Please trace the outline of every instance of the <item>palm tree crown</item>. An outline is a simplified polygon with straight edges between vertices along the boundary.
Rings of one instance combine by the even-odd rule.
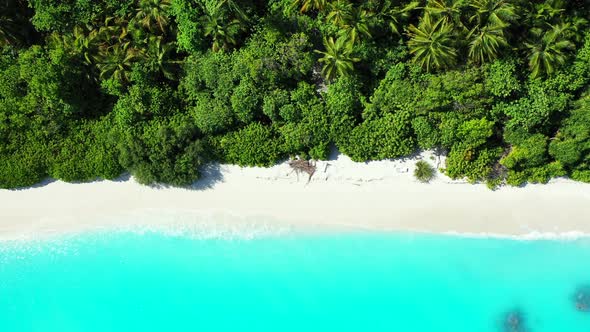
[[[329,1],[325,0],[293,0],[292,7],[296,8],[299,7],[301,12],[304,13],[311,10],[315,10],[320,11],[324,10],[327,6]]]
[[[212,48],[213,51],[226,50],[232,46],[237,44],[236,38],[242,28],[242,22],[237,19],[231,19],[227,17],[226,7],[223,7],[224,2],[221,2],[215,7],[201,18],[201,22],[204,28],[204,35],[213,39]]]
[[[136,11],[136,19],[139,20],[144,27],[150,30],[152,30],[155,24],[161,32],[165,32],[165,27],[169,24],[167,12],[170,7],[170,0],[140,0],[138,7]]]
[[[413,10],[417,9],[420,3],[417,1],[413,1],[404,6],[393,6],[392,1],[388,0],[384,4],[379,14],[387,20],[389,21],[389,26],[392,32],[397,35],[400,35],[400,27],[403,21],[407,20]]]
[[[422,18],[418,27],[410,25],[408,34],[411,39],[409,41],[410,51],[414,56],[414,62],[418,63],[429,72],[432,68],[437,69],[449,67],[456,63],[457,53],[453,45],[454,36],[451,25],[443,17],[434,22],[427,11]]]
[[[352,18],[353,6],[348,0],[338,0],[331,2],[328,6],[330,10],[327,16],[326,15],[326,20],[337,26],[343,26],[347,24]]]
[[[318,60],[325,65],[323,65],[322,74],[329,82],[338,76],[348,76],[354,69],[354,63],[361,60],[352,56],[353,50],[352,45],[345,36],[341,36],[335,42],[333,37],[330,37],[324,40],[325,51],[320,51],[316,50],[315,52],[323,55],[324,56]]]
[[[529,66],[532,71],[532,77],[538,77],[544,75],[550,75],[555,72],[557,66],[564,64],[566,59],[566,51],[574,48],[574,44],[566,38],[568,31],[571,27],[567,24],[558,24],[560,25],[550,26],[550,30],[546,31],[537,28],[532,30],[533,40],[524,44],[529,52]]]
[[[504,27],[508,26],[512,22],[520,17],[516,14],[516,8],[510,1],[504,0],[471,0],[470,6],[475,10],[474,14],[470,17],[470,22],[475,22],[480,26],[487,26],[485,25]]]
[[[469,42],[469,51],[468,55],[471,60],[476,63],[483,63],[487,61],[491,61],[497,58],[499,54],[500,48],[508,45],[503,31],[501,27],[493,25],[491,26],[487,25],[483,27],[478,27],[471,30],[468,36]]]

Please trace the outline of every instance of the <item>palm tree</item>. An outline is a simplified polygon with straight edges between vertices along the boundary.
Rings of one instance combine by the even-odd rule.
[[[568,37],[579,43],[583,42],[585,36],[585,32],[589,23],[588,20],[582,17],[573,17],[569,16],[567,21],[568,25],[569,23],[571,27],[567,36]]]
[[[470,22],[476,22],[480,26],[490,25],[500,27],[507,27],[514,21],[519,18],[516,8],[509,0],[472,0],[469,5],[476,11],[470,18]]]
[[[414,62],[418,63],[429,72],[433,68],[437,69],[449,67],[456,63],[457,53],[453,45],[454,38],[452,28],[445,18],[441,18],[434,23],[430,15],[427,11],[421,19],[418,28],[410,24],[408,36],[411,38],[408,43],[410,49],[410,53],[414,55]]]
[[[349,21],[344,25],[344,29],[340,31],[340,35],[346,39],[353,45],[362,37],[372,38],[371,37],[369,26],[370,13],[358,7],[353,9],[351,17]]]
[[[293,0],[292,5],[293,9],[294,8],[300,7],[300,12],[304,13],[310,10],[315,10],[320,11],[324,10],[327,6],[328,2],[327,0]]]
[[[128,41],[129,30],[128,29],[128,23],[125,19],[112,17],[108,17],[104,19],[104,24],[97,30],[97,34],[96,38],[101,41],[101,48],[107,48],[115,44],[120,43],[124,43]]]
[[[130,42],[117,44],[106,49],[100,51],[98,55],[94,57],[94,59],[100,72],[100,79],[114,79],[120,82],[124,83],[128,81],[131,68],[138,53],[137,50],[131,47]]]
[[[512,22],[518,18],[515,6],[507,0],[471,0],[473,1],[468,5],[475,10],[468,20],[475,25],[471,30],[467,36],[469,43],[469,56],[470,60],[476,63],[482,63],[488,60],[492,60],[498,57],[500,48],[508,45],[505,32]]]
[[[484,63],[486,60],[491,61],[497,58],[500,48],[508,45],[501,26],[493,25],[487,25],[482,28],[475,27],[468,35],[469,45],[469,51],[468,55],[471,61],[478,63]]]
[[[446,24],[453,24],[459,27],[463,26],[461,15],[466,4],[466,0],[429,0],[427,6],[424,8],[426,13],[427,13],[436,19],[444,19]]]
[[[562,1],[558,0],[557,1],[544,1],[535,5],[532,11],[532,19],[539,22],[549,22],[560,21],[562,16],[565,12],[565,5]]]
[[[360,59],[353,57],[352,54],[353,50],[352,45],[345,37],[341,36],[335,42],[333,37],[330,37],[324,40],[325,51],[316,50],[315,52],[324,55],[319,59],[319,63],[323,63],[322,74],[329,82],[338,76],[348,76],[354,69],[354,62],[360,61]]]
[[[379,14],[381,16],[386,18],[389,22],[389,26],[392,32],[396,34],[396,35],[400,35],[400,28],[402,23],[409,18],[412,11],[418,8],[420,3],[417,1],[413,1],[404,6],[393,6],[391,0],[387,0],[384,4]]]
[[[237,2],[233,0],[223,0],[220,2],[220,6],[227,8],[230,12],[234,13],[241,22],[250,22],[250,19]]]
[[[236,37],[242,28],[242,22],[237,19],[229,19],[225,14],[225,8],[222,6],[224,2],[220,2],[213,10],[202,17],[201,22],[204,28],[204,35],[213,39],[212,50],[216,52],[223,49],[226,50],[237,43]]]
[[[174,50],[174,45],[171,43],[164,43],[161,36],[156,37],[152,36],[148,42],[146,51],[142,54],[146,62],[149,66],[158,70],[165,77],[172,80],[174,77],[174,64],[180,63],[177,61],[169,60],[170,53]]]
[[[533,78],[545,75],[550,75],[554,73],[557,66],[564,64],[566,59],[566,51],[574,48],[575,46],[570,40],[566,39],[566,35],[571,27],[567,24],[560,24],[551,27],[547,32],[538,28],[532,29],[531,33],[533,37],[532,41],[525,43],[525,45],[528,50],[529,68],[531,69]]]
[[[352,19],[353,5],[347,0],[336,0],[328,5],[330,11],[326,17],[326,20],[337,26],[343,26]]]
[[[19,40],[19,33],[18,26],[15,22],[13,18],[3,15],[0,18],[0,47],[7,45],[12,45],[16,44]]]
[[[47,41],[51,48],[61,48],[67,53],[73,55],[81,55],[85,64],[89,65],[93,63],[92,56],[97,50],[99,46],[98,34],[99,30],[92,30],[87,33],[83,27],[75,26],[72,33],[62,34],[54,32],[49,36]]]
[[[140,0],[138,6],[136,10],[136,14],[135,18],[146,28],[150,30],[156,25],[161,32],[165,32],[165,29],[169,22],[167,14],[171,4],[171,0]]]
[[[0,48],[6,45],[19,46],[23,46],[30,43],[34,33],[33,28],[29,21],[31,13],[27,0],[5,0],[0,2]]]

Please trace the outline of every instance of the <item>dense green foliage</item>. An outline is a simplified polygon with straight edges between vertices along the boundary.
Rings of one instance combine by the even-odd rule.
[[[421,182],[426,183],[431,181],[434,177],[436,173],[436,170],[427,162],[423,160],[420,160],[416,162],[416,167],[414,171],[414,176]]]
[[[435,149],[447,155],[444,172],[451,177],[498,184],[521,185],[528,182],[545,182],[559,175],[590,183],[590,5],[589,1],[525,0],[162,0],[7,0],[0,5],[0,188],[30,186],[48,177],[72,181],[118,178],[126,170],[144,184],[188,185],[198,179],[200,165],[213,160],[248,166],[268,166],[290,156],[325,160],[333,147],[357,161],[404,157],[423,149]]]

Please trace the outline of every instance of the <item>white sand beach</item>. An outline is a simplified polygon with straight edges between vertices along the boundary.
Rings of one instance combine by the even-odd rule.
[[[139,185],[132,179],[75,184],[53,181],[31,188],[19,190],[0,190],[0,239],[27,239],[41,236],[120,227],[165,226],[174,227],[178,220],[174,215],[211,216],[239,216],[223,219],[229,224],[246,220],[265,220],[267,224],[275,222],[292,227],[308,227],[347,230],[351,229],[445,233],[505,236],[574,236],[578,234],[590,234],[590,185],[563,179],[552,180],[548,185],[528,185],[522,188],[504,187],[492,192],[483,184],[472,185],[462,181],[453,181],[438,172],[435,180],[427,184],[418,182],[412,174],[416,159],[357,163],[340,154],[335,160],[317,162],[317,171],[308,184],[306,174],[296,175],[286,162],[270,168],[244,168],[228,165],[210,165],[192,189],[172,188],[157,188]],[[428,151],[418,156],[435,166],[443,164]],[[181,223],[202,222],[202,218],[183,218]]]

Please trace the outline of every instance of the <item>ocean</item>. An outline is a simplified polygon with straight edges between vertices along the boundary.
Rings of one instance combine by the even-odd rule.
[[[336,331],[486,332],[511,330],[505,322],[509,313],[516,312],[518,331],[553,332],[590,332],[590,313],[577,310],[575,300],[576,290],[590,284],[590,239],[552,240],[520,240],[398,233],[336,232],[266,234],[252,237],[199,236],[156,232],[117,231],[88,233],[34,241],[0,242],[0,331],[14,332],[49,331],[63,332],[78,331]]]

